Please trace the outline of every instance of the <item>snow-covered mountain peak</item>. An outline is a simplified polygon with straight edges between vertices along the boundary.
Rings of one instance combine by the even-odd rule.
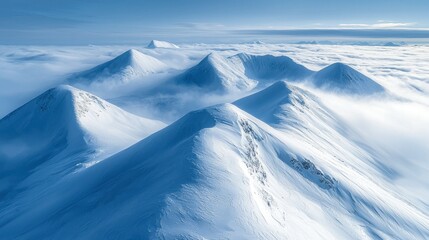
[[[68,85],[61,85],[54,88],[51,88],[20,108],[5,117],[5,119],[10,118],[14,115],[31,109],[40,114],[55,114],[57,118],[59,114],[65,114],[66,112],[74,114],[77,119],[86,117],[88,113],[92,111],[99,112],[105,111],[112,105],[101,99],[91,94]]]
[[[148,45],[147,48],[153,48],[151,49],[160,48],[178,48],[180,47],[172,43],[165,41],[156,40],[152,40]]]
[[[150,60],[149,56],[142,53],[135,49],[130,49],[115,58],[116,61],[115,62],[119,65],[139,65],[140,62],[141,64],[144,60],[149,58]]]
[[[21,117],[29,118],[33,116],[41,116],[51,114],[55,114],[58,118],[58,114],[62,114],[67,112],[72,114],[74,106],[74,97],[76,89],[68,85],[61,85],[54,88],[49,89],[26,104],[12,112],[6,116],[1,120],[2,122],[9,121],[16,122],[14,121],[20,120]],[[30,115],[29,113],[33,113]]]
[[[143,76],[150,74],[162,72],[168,68],[163,62],[153,57],[134,49],[130,49],[122,54],[107,62],[99,65],[91,69],[72,75],[69,81],[72,83],[88,85],[95,83],[109,82],[112,83],[125,83]]]
[[[245,53],[240,53],[229,58],[232,62],[236,64],[248,77],[252,79],[267,80],[301,80],[307,77],[313,73],[313,72],[302,65],[298,64],[292,59],[286,56],[262,55],[253,55]]]
[[[240,106],[244,105],[255,108],[265,109],[265,111],[270,111],[265,104],[266,103],[271,105],[272,104],[286,103],[290,102],[290,95],[292,92],[289,85],[284,81],[278,81],[269,87],[260,92],[256,94],[251,95],[243,99],[241,99],[234,103],[235,104]],[[246,109],[248,108],[243,108]]]
[[[330,90],[349,93],[360,94],[371,94],[384,91],[384,88],[376,82],[353,68],[343,63],[338,62],[330,65],[315,73],[312,77],[314,85],[325,89]]]
[[[212,64],[220,64],[225,62],[225,58],[219,54],[215,52],[211,52],[200,62],[205,63],[207,63],[205,62]]]
[[[115,147],[129,144],[134,142],[154,131],[164,127],[163,123],[149,119],[145,119],[124,111],[123,110],[92,94],[67,85],[62,85],[48,90],[0,120],[0,130],[5,137],[22,138],[23,141],[31,141],[35,137],[49,141],[67,141],[69,145],[83,146],[88,144],[92,144]],[[113,137],[120,137],[122,141],[114,142],[108,141]],[[115,124],[115,128],[110,128],[110,124]],[[7,129],[15,129],[12,133]],[[140,125],[140,129],[136,128]]]
[[[213,106],[190,112],[183,117],[174,124],[175,128],[180,129],[182,135],[188,135],[196,132],[206,128],[211,128],[218,124],[236,125],[238,121],[240,113],[242,110],[231,104],[226,103]]]
[[[320,107],[315,102],[315,97],[311,94],[300,88],[291,85],[284,81],[278,81],[265,89],[244,98],[238,100],[233,104],[258,118],[270,124],[277,124],[287,122],[287,124],[292,124],[290,121],[291,114],[295,115],[297,113],[303,115],[309,114],[308,111],[311,112],[318,109]],[[306,114],[302,113],[306,112]]]
[[[242,71],[236,68],[222,56],[216,53],[211,53],[204,58],[195,66],[186,71],[179,79],[179,84],[193,85],[198,87],[207,91],[222,92],[231,92],[245,90],[249,90],[256,86],[256,82],[247,78]]]
[[[197,121],[201,120],[202,123],[207,123],[207,127],[212,126],[213,123],[231,123],[231,122],[236,120],[238,115],[237,114],[238,111],[242,111],[233,105],[228,103],[224,103],[226,104],[221,104],[198,110],[188,113],[190,114],[186,117],[193,120],[193,121],[197,120]]]
[[[289,80],[294,81],[303,80],[313,73],[312,71],[303,66],[286,56],[260,55],[253,55],[245,53],[240,53],[230,57],[225,57],[215,52],[208,55],[204,58],[195,66],[186,71],[180,79],[179,83],[197,86],[208,91],[228,92],[241,91],[248,91],[254,88],[259,84],[263,86],[274,81],[281,80]]]

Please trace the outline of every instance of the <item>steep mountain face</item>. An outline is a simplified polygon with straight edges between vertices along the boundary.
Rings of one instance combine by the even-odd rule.
[[[365,145],[358,135],[351,131],[349,127],[337,116],[333,113],[315,96],[309,92],[294,86],[288,85],[285,81],[280,81],[265,89],[259,92],[239,100],[234,103],[237,106],[273,127],[286,134],[294,139],[291,145],[299,145],[302,151],[314,156],[318,156],[323,155],[329,157],[325,162],[330,162],[330,167],[334,172],[342,170],[337,167],[343,165],[338,163],[338,159],[343,162],[348,161],[348,164],[358,169],[366,169],[366,175],[371,176],[371,174],[386,177],[394,175],[388,165],[383,159],[380,153],[376,152],[369,146]],[[314,157],[321,161],[319,157]]]
[[[391,183],[397,174],[389,167],[391,159],[367,145],[360,136],[353,132],[334,114],[321,103],[319,99],[310,93],[297,87],[291,86],[284,82],[278,82],[264,90],[237,101],[234,104],[267,123],[285,136],[285,142],[294,149],[311,160],[316,166],[320,166],[334,178],[352,193],[351,200],[343,199],[344,195],[332,196],[348,203],[343,207],[354,210],[357,219],[362,218],[371,223],[371,227],[367,227],[370,238],[395,239],[401,234],[406,234],[402,238],[422,238],[428,234],[417,227],[420,220],[413,223],[414,227],[403,230],[401,225],[413,221],[407,214],[401,214],[402,209],[408,208],[407,200],[393,192],[401,192]],[[427,223],[428,217],[421,209],[412,207],[414,216],[422,216],[421,220]],[[387,221],[389,226],[394,222],[404,222],[397,225],[398,229],[392,231],[383,227]],[[359,204],[351,203],[358,199]],[[370,216],[376,212],[378,217]],[[397,203],[401,206],[396,209]],[[378,222],[384,222],[377,226]],[[362,208],[356,206],[360,204]]]
[[[169,42],[156,40],[152,40],[148,45],[147,48],[155,49],[156,48],[179,48],[178,46],[174,44]]]
[[[288,143],[299,147],[301,152],[320,157],[315,157],[317,163],[324,164],[330,168],[333,172],[342,172],[341,165],[346,162],[354,168],[364,170],[363,174],[369,177],[374,176],[380,176],[386,179],[392,178],[396,174],[389,166],[389,159],[384,159],[384,155],[365,144],[363,139],[349,128],[344,122],[324,105],[321,100],[309,92],[295,86],[292,86],[283,81],[279,81],[271,86],[259,92],[234,102],[235,105],[268,124],[294,140]]]
[[[72,75],[69,81],[74,84],[79,84],[88,85],[96,83],[126,83],[146,75],[161,72],[168,68],[166,65],[157,59],[148,55],[142,53],[134,49],[130,49],[117,57],[107,62],[85,71]]]
[[[267,123],[278,128],[289,128],[293,127],[300,128],[307,128],[306,123],[317,121],[321,123],[327,123],[334,124],[335,118],[323,105],[318,98],[309,92],[295,86],[290,85],[285,81],[278,81],[267,88],[249,96],[236,101],[234,104],[240,108]],[[316,126],[320,128],[322,126]]]
[[[37,177],[47,178],[54,177],[54,175],[75,170],[83,166],[94,164],[106,157],[129,146],[164,126],[161,122],[142,118],[126,112],[115,106],[93,95],[69,86],[61,86],[49,90],[37,97],[0,120],[0,169],[2,185],[0,191],[7,190],[12,187],[19,189],[19,183],[23,178],[27,178],[28,184],[36,184],[29,181],[33,173]]]
[[[37,97],[0,120],[0,127],[3,139],[10,141],[14,138],[21,139],[36,140],[31,144],[31,149],[36,149],[33,144],[40,143],[45,140],[49,142],[59,136],[64,135],[67,140],[67,146],[72,147],[91,144],[109,146],[121,145],[120,141],[110,141],[111,138],[118,137],[126,143],[129,144],[163,127],[165,125],[158,121],[141,118],[125,111],[89,93],[67,85],[63,85],[49,90]],[[115,129],[109,128],[109,124],[115,124]]]
[[[332,91],[365,95],[370,94],[379,93],[384,91],[383,87],[373,80],[354,69],[347,65],[342,63],[334,63],[319,71],[312,76],[312,80],[314,85],[323,89]]]
[[[284,81],[279,81],[266,89],[234,102],[235,105],[280,131],[285,133],[289,136],[293,136],[294,141],[297,142],[306,149],[312,149],[316,152],[322,152],[336,158],[340,156],[351,164],[356,164],[356,168],[367,168],[369,172],[376,172],[373,174],[390,174],[389,169],[373,158],[379,157],[377,153],[368,152],[360,148],[371,149],[367,146],[356,144],[353,140],[359,140],[359,136],[355,135],[350,129],[315,96],[309,92],[295,86],[289,85]],[[338,163],[332,162],[333,168]]]
[[[203,91],[219,92],[223,92],[245,91],[250,90],[256,86],[257,82],[249,79],[238,69],[237,69],[224,58],[216,53],[211,53],[195,66],[191,68],[178,77],[177,83],[181,85],[197,87]]]
[[[285,56],[261,55],[253,55],[242,53],[230,57],[230,60],[236,64],[245,74],[248,77],[252,79],[265,80],[287,80],[291,81],[302,80],[311,75],[313,72],[304,66],[297,63],[290,58]]]
[[[391,194],[355,169],[342,164],[344,172],[334,172],[322,164],[316,164],[316,159],[297,152],[295,147],[287,145],[286,136],[261,121],[232,105],[226,104],[189,113],[178,121],[127,149],[91,167],[68,175],[33,199],[15,198],[6,209],[4,203],[0,201],[0,234],[8,238],[61,238],[65,239],[144,238],[177,238],[188,239],[215,238],[310,239],[359,238],[406,239],[414,236],[427,237],[429,222],[427,216]],[[351,176],[352,182],[345,182],[342,174]]]

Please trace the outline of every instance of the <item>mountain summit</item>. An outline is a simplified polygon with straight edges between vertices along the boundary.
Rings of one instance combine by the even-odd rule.
[[[89,85],[93,83],[101,83],[105,82],[116,83],[125,83],[133,80],[139,77],[160,72],[168,68],[165,64],[154,57],[144,54],[139,51],[134,49],[130,49],[117,57],[107,62],[85,71],[75,74],[70,78],[70,82],[80,84]]]
[[[195,66],[191,68],[181,75],[178,80],[178,83],[182,85],[194,86],[202,89],[206,91],[223,92],[231,92],[245,90],[250,90],[256,86],[257,82],[249,79],[242,72],[229,62],[222,56],[216,53],[210,53]]]
[[[179,48],[178,46],[174,44],[169,42],[156,40],[152,40],[148,45],[147,48],[155,49],[158,48]]]
[[[350,93],[361,94],[371,94],[384,91],[384,88],[375,81],[349,66],[343,63],[335,63],[326,67],[314,74],[312,78],[315,86],[328,90]]]
[[[74,151],[85,149],[102,147],[106,152],[115,152],[131,144],[164,126],[161,122],[142,118],[127,112],[109,103],[94,95],[67,85],[63,85],[48,90],[0,120],[0,155],[4,159],[19,159],[28,158],[34,160],[33,154],[40,158],[52,156],[53,152],[65,150]],[[16,148],[7,148],[13,143]],[[110,126],[114,124],[114,129]]]
[[[246,76],[252,79],[263,80],[288,80],[292,81],[301,80],[311,75],[313,72],[304,66],[297,63],[292,59],[286,56],[260,55],[253,55],[244,53],[240,53],[229,58],[233,62],[238,65],[242,72],[244,72]]]

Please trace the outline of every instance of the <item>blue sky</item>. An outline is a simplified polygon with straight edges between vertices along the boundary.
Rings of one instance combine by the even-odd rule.
[[[429,33],[417,34],[404,31],[398,34],[398,29],[413,29],[413,31],[429,28],[429,0],[347,0],[249,0],[245,1],[231,0],[218,0],[214,1],[190,0],[88,0],[0,0],[0,44],[63,44],[131,43],[156,38],[181,41],[191,38],[202,41],[228,37],[235,38],[244,38],[250,34],[254,36],[291,36],[291,32],[283,31],[287,29],[307,29],[303,37],[308,37],[308,31],[315,29],[310,35],[318,35],[321,29],[356,29],[365,29],[362,36],[354,33],[353,37],[375,37],[370,33],[377,29],[383,29],[382,33],[394,29],[397,37],[409,38],[411,36],[428,37]],[[334,36],[341,35],[341,32],[336,32]],[[294,31],[295,36],[300,34]]]

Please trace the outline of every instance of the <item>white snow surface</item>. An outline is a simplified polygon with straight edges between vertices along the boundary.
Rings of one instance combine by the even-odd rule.
[[[286,56],[260,55],[252,55],[244,53],[240,53],[226,58],[216,52],[212,52],[203,59],[198,64],[186,71],[183,75],[178,77],[178,84],[195,85],[204,91],[208,91],[217,92],[215,91],[226,92],[249,91],[255,88],[256,86],[263,87],[272,82],[285,79],[293,81],[303,80],[310,76],[313,72],[305,67],[295,62],[290,58]]]
[[[124,46],[54,47],[0,47],[0,80],[5,79],[0,90],[0,110],[16,108],[18,103],[28,103],[0,119],[0,237],[7,239],[327,239],[429,239],[428,147],[429,137],[429,70],[425,64],[429,51],[427,46],[350,46],[269,44],[263,42],[256,44],[192,44],[174,48],[144,48]],[[87,80],[72,84],[87,90],[59,84],[70,81],[69,75],[97,65],[106,62],[92,69]]]
[[[373,80],[354,69],[347,65],[343,63],[334,63],[319,71],[312,76],[312,83],[316,86],[324,89],[333,91],[350,93],[363,94],[370,94],[383,92],[384,88],[379,84]]]
[[[429,218],[395,194],[391,194],[374,179],[375,175],[367,176],[352,165],[336,160],[335,171],[326,170],[326,166],[318,166],[305,154],[295,152],[286,142],[287,136],[231,105],[226,104],[192,112],[163,130],[145,139],[133,146],[85,170],[70,174],[59,181],[33,201],[38,208],[23,205],[13,218],[1,223],[8,237],[38,238],[42,237],[55,238],[59,237],[88,239],[113,237],[118,238],[183,238],[188,239],[211,238],[228,238],[301,239],[364,238],[403,239],[428,236]],[[10,207],[22,204],[17,196]],[[56,204],[44,204],[49,199]]]
[[[152,40],[148,45],[147,48],[155,49],[156,48],[178,48],[180,47],[172,43],[165,41],[156,40]]]
[[[186,71],[183,75],[178,77],[178,84],[193,85],[199,87],[203,91],[219,91],[223,92],[234,91],[243,91],[250,90],[256,86],[257,82],[251,80],[246,77],[243,71],[241,71],[233,66],[222,56],[216,53],[211,53],[195,66]]]
[[[69,80],[72,84],[83,85],[87,85],[104,83],[115,84],[126,83],[137,79],[140,77],[151,74],[162,72],[168,68],[163,62],[151,56],[142,53],[135,49],[131,49],[107,62],[85,71],[72,75]]]
[[[91,165],[131,145],[152,133],[164,127],[164,123],[156,120],[146,119],[127,112],[89,93],[66,85],[62,85],[48,90],[42,94],[0,120],[0,163],[4,178],[2,188],[8,187],[7,177],[17,177],[27,171],[34,172],[48,170],[52,165],[65,164],[66,168],[57,170],[64,171],[70,171],[75,167]]]
[[[236,64],[239,65],[239,69],[247,76],[252,79],[262,80],[284,80],[297,81],[302,80],[312,74],[312,71],[308,69],[304,66],[297,63],[293,60],[286,56],[264,55],[253,55],[244,53],[240,53],[229,58]]]

